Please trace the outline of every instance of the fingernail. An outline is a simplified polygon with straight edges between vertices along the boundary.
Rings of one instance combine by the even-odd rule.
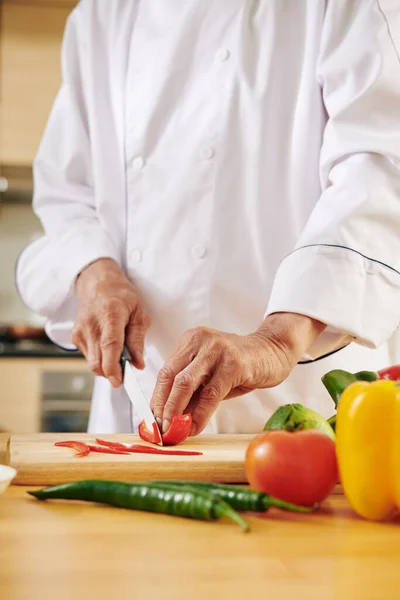
[[[119,387],[119,380],[115,377],[110,377],[109,380],[112,386],[115,387]]]
[[[156,421],[159,428],[162,429],[162,419],[158,417],[156,417]]]
[[[162,432],[165,433],[169,429],[170,425],[170,421],[166,419],[164,419],[162,423]]]

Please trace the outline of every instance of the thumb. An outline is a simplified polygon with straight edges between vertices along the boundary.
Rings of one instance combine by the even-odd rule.
[[[126,327],[125,342],[132,358],[132,363],[136,368],[141,370],[145,368],[144,357],[144,346],[146,333],[150,326],[150,319],[141,312],[132,314]]]

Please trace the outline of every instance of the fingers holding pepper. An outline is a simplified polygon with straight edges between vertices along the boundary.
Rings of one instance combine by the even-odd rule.
[[[183,414],[196,392],[211,376],[213,368],[213,359],[210,353],[204,347],[203,332],[195,330],[184,333],[176,351],[159,372],[151,404],[155,417],[162,426],[163,433],[167,431],[174,416]]]
[[[289,372],[286,359],[272,341],[259,335],[240,336],[205,328],[196,328],[185,333],[176,351],[160,371],[153,395],[151,405],[157,419],[162,421],[162,428],[165,432],[174,417],[189,411],[192,415],[193,423],[191,435],[199,434],[205,427],[221,401],[227,398],[246,393],[259,387],[267,387],[283,380]]]

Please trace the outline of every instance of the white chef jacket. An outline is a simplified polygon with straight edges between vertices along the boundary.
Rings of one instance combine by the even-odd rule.
[[[146,369],[136,377],[150,400],[158,371],[186,329],[201,325],[244,335],[255,330],[266,315],[277,311],[302,312],[329,325],[303,358],[316,359],[353,341],[347,348],[311,364],[299,365],[282,385],[221,403],[206,431],[223,432],[258,432],[272,412],[283,403],[300,401],[327,416],[333,413],[333,404],[319,379],[330,368],[365,369],[382,367],[391,361],[387,341],[399,327],[400,307],[400,11],[397,0],[147,0],[82,1],[68,19],[62,50],[63,83],[53,107],[34,165],[34,208],[46,233],[23,251],[17,266],[17,285],[27,306],[47,318],[47,331],[55,342],[72,349],[70,331],[78,309],[73,282],[84,266],[101,257],[114,258],[136,286],[154,321],[146,341]],[[89,429],[96,432],[136,431],[137,421],[123,388],[114,391],[105,378],[96,378]]]

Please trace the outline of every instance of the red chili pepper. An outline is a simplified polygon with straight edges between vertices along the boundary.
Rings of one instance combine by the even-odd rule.
[[[156,444],[160,443],[161,439],[158,428],[154,422],[153,425],[153,431],[150,431],[147,427],[144,419],[139,425],[138,430],[139,436],[145,441]]]
[[[92,451],[100,453],[114,454],[123,455],[129,455],[129,451],[123,451],[111,447],[107,447],[97,446],[89,444],[89,449]]]
[[[140,444],[134,444],[128,445],[122,444],[118,442],[112,442],[96,438],[96,442],[110,449],[120,450],[124,449],[124,453],[138,453],[155,454],[159,454],[179,456],[190,456],[201,455],[204,453],[198,451],[170,450],[163,450],[160,448],[151,447]]]
[[[380,379],[389,380],[395,381],[400,380],[400,365],[394,365],[382,369],[377,371],[378,374]]]
[[[175,416],[167,432],[161,436],[162,441],[164,445],[175,445],[181,443],[189,437],[192,426],[192,418],[191,413],[179,416]],[[145,421],[142,421],[139,425],[138,432],[140,437],[145,441],[151,443],[159,443],[160,439],[157,428],[153,423],[153,433],[147,427]]]
[[[182,442],[188,438],[190,434],[192,426],[192,418],[191,414],[183,414],[185,415],[177,416],[173,417],[172,423],[166,433],[162,435],[162,440],[164,445],[174,445],[178,444]]]
[[[111,441],[105,440],[98,438],[96,438],[96,442],[102,446],[108,447],[109,448],[126,452],[128,451],[130,446],[129,444],[125,444],[118,442]]]
[[[54,446],[69,447],[74,449],[78,452],[74,455],[78,457],[83,457],[89,454],[90,452],[90,448],[86,443],[78,441],[63,441],[61,442],[56,442]]]

